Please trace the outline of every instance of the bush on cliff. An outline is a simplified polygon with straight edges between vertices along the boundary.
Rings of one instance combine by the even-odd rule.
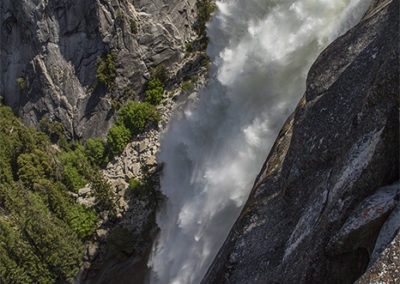
[[[148,123],[152,123],[156,124],[160,118],[159,114],[153,105],[146,102],[142,103],[138,102],[129,102],[118,111],[118,118],[116,123],[109,131],[107,137],[107,143],[110,153],[113,155],[121,153],[131,138],[135,135],[143,133]]]
[[[98,56],[97,71],[96,78],[100,84],[104,85],[108,89],[110,90],[114,85],[116,76],[117,76],[116,71],[116,61],[117,57],[115,53],[110,53],[103,57]]]

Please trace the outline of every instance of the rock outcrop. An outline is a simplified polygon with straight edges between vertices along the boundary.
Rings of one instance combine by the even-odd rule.
[[[186,101],[192,91],[196,92],[204,82],[207,70],[204,52],[187,53],[186,45],[200,36],[194,29],[197,19],[197,0],[173,1],[157,0],[95,0],[81,1],[75,0],[39,1],[27,0],[14,1],[6,0],[0,3],[1,40],[0,45],[0,93],[6,104],[10,105],[27,125],[36,125],[43,117],[52,122],[61,122],[71,138],[83,140],[95,136],[104,137],[115,121],[116,113],[115,104],[121,105],[130,100],[143,100],[143,92],[150,75],[150,68],[163,64],[170,76],[165,89],[163,102],[157,107],[162,119],[156,129],[146,129],[145,133],[134,138],[121,155],[114,157],[103,171],[103,175],[109,182],[115,194],[116,214],[111,222],[107,211],[102,212],[96,233],[86,244],[87,254],[77,281],[99,283],[116,282],[115,275],[119,275],[121,284],[127,279],[142,282],[145,274],[147,254],[156,232],[154,196],[137,196],[128,189],[128,181],[133,178],[141,181],[145,180],[144,167],[156,180],[158,167],[155,157],[159,147],[159,135],[166,125],[172,112]],[[126,229],[133,241],[131,250],[123,261],[109,255],[106,244],[109,235],[116,227]],[[115,54],[115,78],[110,86],[102,84],[97,78],[99,59],[105,60],[109,54]],[[92,207],[96,203],[88,185],[76,194],[71,193],[79,203]],[[190,90],[181,88],[180,83],[191,80]],[[143,271],[132,279],[130,271],[133,265],[135,271]],[[155,195],[160,194],[156,184],[152,191]]]
[[[103,214],[94,238],[87,243],[87,254],[79,278],[80,283],[145,283],[148,275],[147,259],[156,234],[158,230],[155,220],[155,216],[159,201],[163,198],[159,188],[159,172],[161,168],[156,159],[160,144],[160,135],[167,125],[172,115],[182,111],[187,103],[197,99],[199,90],[205,86],[208,68],[201,64],[202,56],[195,56],[187,60],[185,74],[195,73],[197,79],[189,89],[175,89],[166,93],[162,103],[157,108],[162,115],[157,130],[149,128],[144,133],[137,136],[127,145],[122,153],[112,159],[102,171],[114,192],[116,204],[116,221],[109,223],[107,211]],[[122,260],[109,253],[106,243],[109,235],[117,227],[126,229],[130,235],[132,251]],[[80,189],[76,197],[78,202],[90,207],[94,205],[95,201],[91,194],[90,186]],[[142,182],[145,186],[140,189],[141,194],[134,193],[127,182],[132,179]],[[118,280],[114,279],[118,274]]]
[[[382,253],[378,260],[373,264],[361,278],[356,281],[356,284],[362,284],[395,283],[400,283],[400,234],[399,232],[392,241]]]
[[[378,259],[376,263],[370,263],[369,275],[361,279],[371,279],[379,268],[393,255],[398,255],[398,222],[399,196],[399,158],[399,1],[383,0],[374,3],[358,25],[332,43],[318,58],[309,72],[306,92],[295,110],[282,129],[256,181],[246,205],[206,275],[202,283],[352,283],[362,275],[371,260]],[[390,227],[385,238],[379,233],[386,227]],[[388,271],[394,265],[388,263]]]
[[[0,4],[1,35],[0,90],[6,104],[10,105],[27,124],[36,125],[41,118],[45,117],[51,121],[61,121],[72,138],[86,138],[94,136],[103,136],[114,121],[112,101],[116,100],[124,102],[129,99],[138,99],[134,94],[140,94],[149,77],[149,68],[163,63],[172,73],[176,72],[185,55],[185,43],[192,41],[196,36],[193,26],[196,20],[196,0],[181,1],[105,0],[96,0],[80,1],[76,0],[46,1],[23,0],[19,1],[3,0]],[[106,88],[97,82],[96,77],[98,58],[110,53],[115,53],[116,78],[113,88]]]

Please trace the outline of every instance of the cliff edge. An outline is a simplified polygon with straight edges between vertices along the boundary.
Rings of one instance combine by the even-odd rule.
[[[245,207],[204,278],[202,283],[353,283],[370,267],[368,279],[376,266],[385,258],[385,252],[397,252],[392,246],[398,246],[399,216],[399,163],[399,12],[399,1],[374,1],[359,24],[331,44],[318,58],[309,71],[306,91],[294,112],[283,127],[255,183]],[[384,250],[383,257],[378,256]]]

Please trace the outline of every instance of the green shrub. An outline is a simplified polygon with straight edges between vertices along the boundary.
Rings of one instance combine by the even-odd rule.
[[[77,205],[69,207],[68,216],[68,223],[72,230],[77,234],[80,239],[86,239],[93,235],[96,230],[96,225],[98,218],[94,211],[80,204],[75,204]]]
[[[118,10],[116,14],[115,20],[115,24],[121,26],[123,23],[125,16],[123,10]]]
[[[192,52],[193,52],[193,42],[187,42],[185,45],[185,52],[189,53]]]
[[[129,98],[133,99],[137,97],[137,95],[135,91],[129,86],[126,86],[124,89],[123,93],[123,97],[127,99],[128,98]]]
[[[97,72],[96,77],[99,83],[100,83],[106,87],[110,90],[114,85],[116,76],[117,76],[116,71],[116,65],[115,67],[117,57],[115,53],[108,53],[105,58],[99,57],[98,56],[98,61]]]
[[[211,14],[215,11],[216,7],[214,1],[210,0],[197,0],[196,4],[197,10],[197,18],[194,27],[199,37],[200,49],[204,50],[207,46],[208,42],[208,40],[206,32],[206,25],[209,20],[210,20],[211,16]]]
[[[71,163],[67,163],[64,167],[63,174],[63,182],[70,191],[74,192],[78,192],[79,189],[85,186],[88,182],[81,174],[77,168],[76,166]]]
[[[34,183],[40,179],[44,179],[49,178],[52,171],[51,163],[49,155],[43,151],[39,150],[40,149],[36,149],[31,153],[26,153],[19,155],[18,160],[17,158],[18,171],[17,173],[19,178],[27,187],[31,187]]]
[[[143,191],[142,188],[143,187],[142,183],[138,180],[134,178],[133,178],[129,180],[129,185],[128,190],[133,194],[137,196],[140,196]]]
[[[129,141],[131,136],[131,131],[122,124],[117,124],[110,128],[110,129],[107,135],[107,144],[109,148],[110,153],[114,155],[122,153],[122,152]]]
[[[72,150],[60,153],[59,157],[64,168],[62,175],[62,179],[63,183],[67,186],[68,190],[76,192],[81,188],[86,185],[92,176],[94,171],[95,171],[91,165],[85,154],[85,150],[83,146],[77,142],[72,142],[71,145]]]
[[[133,102],[131,101],[122,107],[118,112],[118,118],[116,124],[112,127],[110,129],[107,135],[107,145],[111,155],[120,154],[123,150],[133,135],[136,135],[142,133],[149,122],[156,123],[158,122],[160,118],[158,113],[154,106],[146,102],[142,103],[138,102]]]
[[[123,19],[124,18],[124,14],[123,10],[118,10],[116,16],[117,19]]]
[[[91,187],[93,195],[95,198],[97,203],[96,204],[96,208],[100,211],[107,210],[111,211],[113,215],[115,210],[115,205],[114,194],[112,190],[111,186],[105,178],[98,172],[96,173],[95,173],[91,180]]]
[[[54,212],[59,219],[66,221],[71,228],[77,235],[82,240],[86,239],[94,233],[96,229],[96,225],[98,218],[96,214],[93,210],[75,202],[67,193],[65,188],[63,184],[57,183],[55,184],[49,183],[41,185],[46,187],[46,191],[48,195],[47,199],[48,205],[51,211]]]
[[[136,34],[137,34],[138,30],[137,25],[135,20],[131,19],[130,22],[131,33]]]
[[[16,79],[16,81],[22,91],[23,90],[25,89],[25,78],[21,77],[20,77]]]
[[[187,80],[183,82],[182,81],[181,87],[184,92],[188,93],[192,91],[193,89],[193,82],[191,80]]]
[[[40,130],[47,134],[49,136],[52,143],[58,143],[61,148],[65,150],[68,149],[68,143],[66,137],[66,132],[63,124],[59,122],[51,122],[46,118],[42,118],[39,122],[39,126]]]
[[[0,155],[0,184],[3,183],[9,183],[13,182],[13,175],[12,168],[10,162],[10,161],[5,155],[1,154]],[[0,135],[0,139],[2,138]]]
[[[138,180],[134,178],[133,178],[129,180],[129,190],[134,190],[141,186],[141,182]]]
[[[92,163],[100,166],[106,162],[107,162],[107,158],[105,150],[106,145],[105,144],[104,140],[100,138],[89,138],[86,142],[84,151],[85,155],[88,159]]]
[[[156,78],[154,78],[150,80],[149,81],[147,85],[147,89],[155,89],[161,87],[162,89],[163,85],[160,79]]]
[[[118,117],[117,124],[122,125],[129,129],[132,135],[136,135],[143,132],[148,122],[157,123],[160,118],[158,113],[154,106],[148,103],[133,102],[129,102],[118,111]]]
[[[147,86],[145,93],[145,102],[147,102],[154,105],[158,105],[161,101],[163,96],[164,90],[164,86],[166,82],[168,79],[168,73],[166,68],[165,65],[161,64],[154,68],[150,68],[151,79],[148,81]]]
[[[145,102],[147,102],[153,105],[158,105],[161,101],[163,96],[164,90],[162,87],[154,87],[156,88],[146,90],[145,93]]]
[[[157,79],[161,82],[161,86],[164,86],[168,79],[169,78],[167,69],[164,64],[160,64],[155,67],[150,68],[150,71],[151,79]]]
[[[111,103],[111,107],[113,111],[114,111],[118,110],[121,106],[122,104],[118,98],[113,98],[115,99],[112,99]]]

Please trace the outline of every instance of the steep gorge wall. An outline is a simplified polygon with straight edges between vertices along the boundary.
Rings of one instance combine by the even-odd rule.
[[[140,95],[149,76],[149,68],[163,63],[170,71],[175,72],[184,57],[185,43],[195,39],[193,25],[196,19],[195,0],[182,1],[104,0],[68,0],[46,1],[21,0],[15,1],[5,0],[0,3],[1,37],[0,72],[1,74],[0,89],[6,104],[10,105],[27,124],[36,125],[41,118],[45,117],[51,121],[60,121],[74,138],[84,138],[104,135],[113,122],[113,111],[111,105],[113,99],[126,100],[126,87]],[[116,67],[116,84],[109,90],[99,85],[96,79],[97,58],[111,52],[117,54]],[[133,96],[128,99],[139,99]]]
[[[334,42],[320,55],[309,72],[306,92],[295,111],[282,129],[256,181],[246,205],[206,275],[201,283],[353,283],[365,270],[370,260],[387,246],[398,233],[400,185],[396,182],[399,178],[399,32],[399,1],[384,0],[375,2],[358,25]],[[367,277],[377,277],[373,266]],[[392,242],[391,248],[399,242]],[[383,240],[375,245],[377,239]]]

